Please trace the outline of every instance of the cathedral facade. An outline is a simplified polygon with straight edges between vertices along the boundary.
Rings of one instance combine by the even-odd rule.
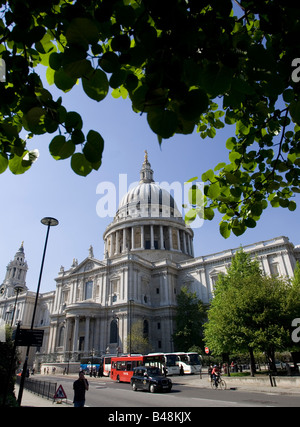
[[[88,252],[88,257],[79,263],[74,259],[70,269],[61,268],[56,279],[56,290],[39,296],[35,327],[44,330],[43,347],[32,350],[30,362],[36,357],[40,363],[62,363],[68,361],[78,362],[83,356],[123,353],[130,352],[129,336],[133,325],[137,322],[142,323],[143,335],[148,338],[152,352],[175,352],[172,337],[175,327],[176,297],[184,285],[207,305],[213,297],[214,286],[219,274],[225,272],[238,248],[204,256],[194,257],[192,229],[185,224],[173,198],[168,192],[155,183],[152,170],[146,154],[140,173],[140,183],[128,192],[121,201],[113,221],[103,233],[105,255],[103,260],[96,259],[91,246]],[[5,278],[0,288],[0,320],[13,325],[20,320],[23,328],[30,327],[35,296],[26,286],[26,264],[23,243],[12,261],[8,264]],[[263,272],[267,275],[292,277],[296,262],[300,257],[300,247],[292,244],[287,237],[283,236],[245,246],[243,250],[259,260]]]

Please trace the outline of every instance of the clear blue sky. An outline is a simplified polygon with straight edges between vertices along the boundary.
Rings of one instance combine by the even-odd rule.
[[[228,158],[225,142],[228,137],[234,135],[235,127],[231,126],[219,132],[214,139],[202,140],[197,133],[187,136],[177,136],[163,142],[160,148],[156,136],[149,128],[146,122],[146,117],[133,113],[129,100],[113,99],[110,94],[100,104],[90,99],[83,93],[80,82],[71,92],[64,94],[51,86],[54,99],[61,95],[68,111],[78,111],[83,117],[85,134],[90,128],[99,131],[105,140],[103,163],[99,171],[95,171],[85,178],[78,176],[71,170],[70,160],[56,161],[49,154],[48,145],[55,134],[37,136],[29,142],[29,149],[38,148],[40,156],[37,162],[23,175],[15,176],[8,170],[0,176],[1,207],[0,216],[0,284],[4,278],[7,265],[23,241],[29,269],[27,276],[27,285],[32,292],[36,290],[46,232],[46,227],[39,222],[45,216],[53,216],[59,220],[59,226],[53,227],[50,231],[48,246],[41,288],[41,292],[55,290],[55,280],[62,264],[67,270],[71,265],[73,258],[77,258],[79,263],[87,257],[89,246],[93,245],[95,258],[103,259],[103,232],[113,218],[101,218],[97,215],[96,208],[97,203],[102,196],[96,193],[97,184],[106,181],[114,182],[118,188],[119,174],[127,174],[128,185],[139,179],[139,173],[144,157],[144,150],[148,150],[149,160],[154,171],[154,179],[158,182],[166,181],[170,183],[177,181],[182,183],[192,177],[197,176],[201,177],[202,173]],[[285,209],[268,208],[255,229],[248,229],[246,233],[239,237],[232,236],[226,240],[219,234],[219,224],[221,217],[217,215],[214,220],[205,222],[203,226],[195,230],[194,244],[195,256],[205,255],[283,235],[287,236],[295,245],[300,244],[299,209],[292,213]]]

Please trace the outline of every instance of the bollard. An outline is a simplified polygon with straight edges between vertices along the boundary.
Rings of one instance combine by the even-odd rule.
[[[271,387],[273,387],[273,384],[271,372],[270,374],[269,372],[269,376]]]

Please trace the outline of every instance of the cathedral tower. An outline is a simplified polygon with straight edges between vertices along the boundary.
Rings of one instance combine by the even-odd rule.
[[[14,296],[16,288],[20,292],[27,291],[26,280],[26,276],[28,268],[27,262],[25,261],[25,257],[23,241],[19,249],[16,253],[13,260],[7,265],[7,269],[5,278],[3,283],[0,288],[0,296],[8,298]]]

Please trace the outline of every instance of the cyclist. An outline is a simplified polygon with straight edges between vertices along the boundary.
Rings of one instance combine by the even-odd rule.
[[[218,383],[220,376],[220,370],[218,366],[216,365],[214,365],[214,366],[211,373],[212,379],[214,381],[216,389],[218,387]]]

